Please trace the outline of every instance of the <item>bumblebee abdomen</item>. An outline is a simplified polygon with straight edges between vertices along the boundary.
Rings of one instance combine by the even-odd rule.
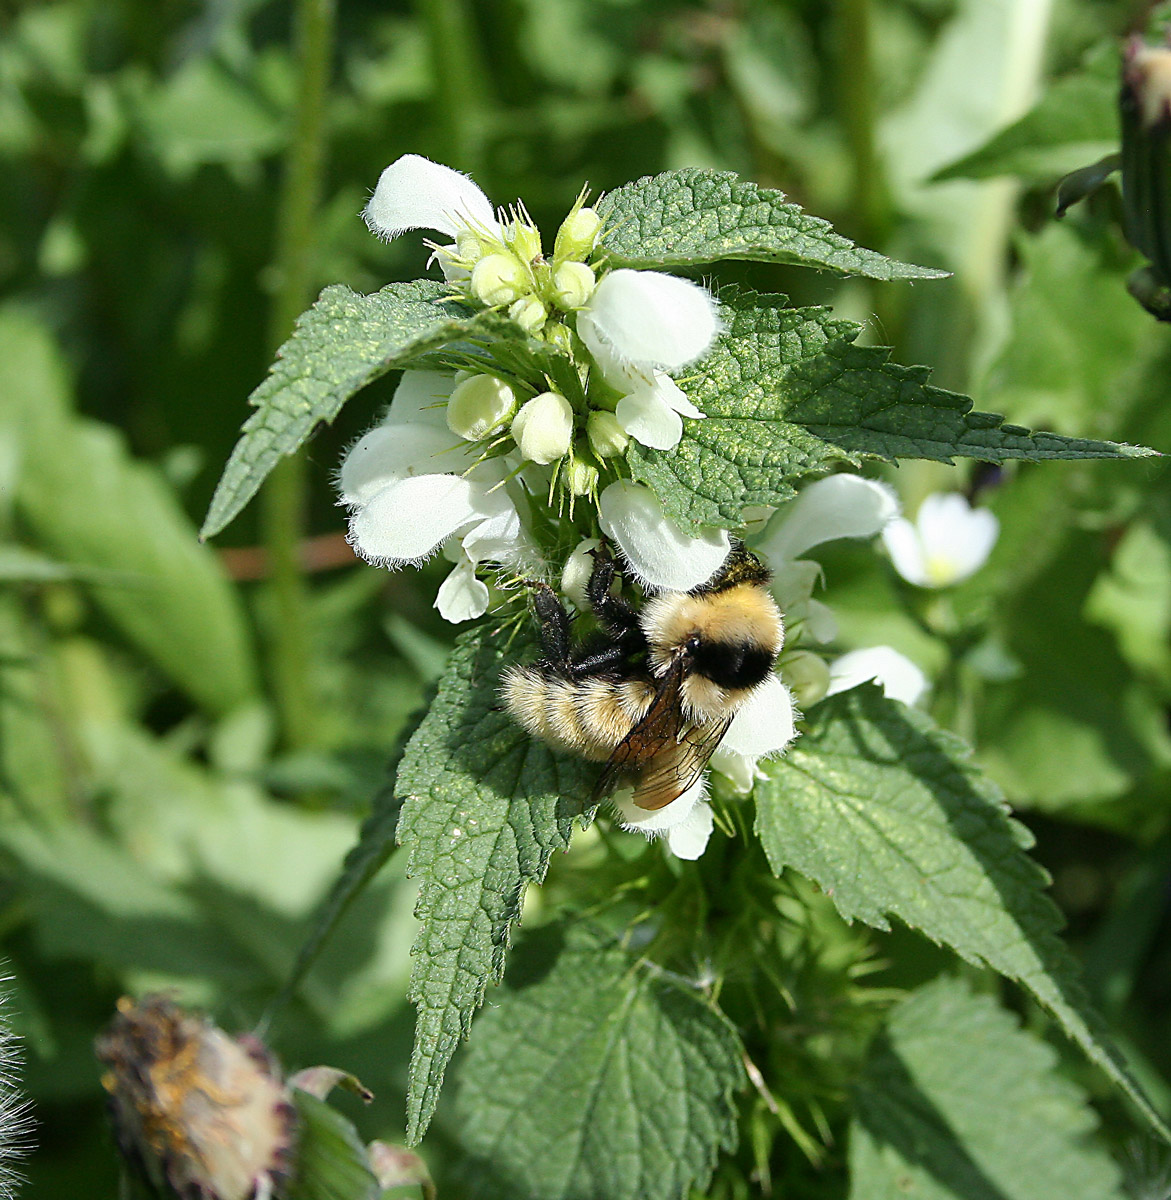
[[[606,760],[650,707],[655,690],[649,681],[638,679],[621,680],[601,678],[573,681],[533,667],[513,667],[504,674],[501,693],[507,709],[529,733],[554,746],[596,761]]]

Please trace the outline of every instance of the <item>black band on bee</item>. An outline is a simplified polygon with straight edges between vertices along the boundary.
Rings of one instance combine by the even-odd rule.
[[[752,688],[761,683],[772,670],[775,655],[772,651],[750,643],[730,643],[703,639],[690,652],[690,665],[695,672],[723,688],[732,690]]]

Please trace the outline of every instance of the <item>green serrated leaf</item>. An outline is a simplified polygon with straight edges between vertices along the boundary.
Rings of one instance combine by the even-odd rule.
[[[1169,1134],[1110,1041],[1084,995],[1074,959],[1058,935],[1063,919],[1044,890],[1048,876],[1025,852],[1032,839],[1025,828],[1012,820],[998,788],[972,765],[968,748],[957,738],[933,726],[926,716],[887,699],[869,684],[823,701],[812,710],[806,730],[785,758],[767,767],[767,780],[757,785],[757,828],[774,871],[792,867],[815,881],[831,896],[842,915],[884,929],[892,915],[971,962],[988,966],[1021,984],[1055,1016],[1066,1032],[1133,1100],[1161,1137]]]
[[[1118,47],[1113,38],[1093,50],[1079,70],[1053,83],[1032,110],[998,132],[977,149],[937,171],[931,181],[938,182],[954,179],[979,179],[1005,175],[1022,175],[1034,178],[1059,175],[1117,148],[1119,140],[1118,99]]]
[[[1051,1048],[1024,1030],[989,997],[974,994],[964,982],[944,977],[921,988],[894,1009],[874,1044],[855,1093],[855,1111],[850,1134],[851,1197],[855,1200],[973,1200],[974,1196],[1011,1200],[1117,1200],[1121,1195],[1119,1171],[1106,1152],[1088,1140],[1098,1124],[1080,1089],[1056,1073],[1057,1058]]]
[[[547,929],[518,947],[504,992],[478,1023],[457,1078],[454,1123],[466,1160],[462,1166],[468,1196],[483,1200],[669,1200],[708,1186],[718,1153],[736,1148],[734,1093],[744,1084],[743,1051],[735,1029],[700,996],[582,927]]]
[[[299,1119],[296,1157],[289,1182],[281,1189],[288,1200],[376,1200],[383,1192],[369,1164],[367,1153],[352,1123],[324,1101],[295,1087],[290,1094]]]
[[[218,533],[241,511],[282,456],[292,453],[308,439],[319,422],[332,422],[348,398],[378,377],[454,341],[496,333],[517,333],[515,325],[495,312],[472,310],[449,298],[444,284],[427,279],[392,284],[372,295],[362,296],[341,285],[327,287],[312,307],[301,315],[291,336],[278,351],[270,373],[248,399],[256,410],[246,421],[216,489],[200,535],[205,538]]]
[[[634,181],[606,195],[596,206],[606,223],[598,246],[611,266],[642,268],[698,265],[729,259],[789,263],[882,280],[943,278],[949,272],[902,263],[856,245],[835,232],[827,221],[808,214],[785,198],[784,193],[742,180],[733,173],[700,168],[685,168]]]
[[[707,419],[685,421],[682,441],[671,451],[657,451],[632,441],[626,457],[633,479],[650,485],[674,520],[685,528],[738,525],[745,506],[777,505],[794,495],[794,483],[803,476],[846,460],[920,458],[951,463],[956,455],[986,461],[1134,457],[1154,453],[1141,448],[1024,430],[993,414],[972,412],[970,398],[929,385],[927,368],[892,364],[887,349],[854,345],[860,327],[834,318],[827,308],[788,308],[786,297],[725,290],[720,296],[725,328],[711,352],[678,383]]]
[[[598,769],[583,760],[557,755],[523,731],[498,704],[500,669],[528,643],[518,638],[510,655],[507,631],[480,628],[460,637],[432,707],[407,745],[394,789],[402,805],[397,838],[410,851],[408,874],[421,880],[417,914],[423,925],[413,951],[415,958],[410,997],[419,1009],[408,1090],[408,1139],[417,1143],[429,1124],[449,1058],[467,1031],[489,983],[500,981],[511,926],[518,918],[525,885],[543,879],[552,851],[567,847],[573,825],[591,814],[589,798]]]

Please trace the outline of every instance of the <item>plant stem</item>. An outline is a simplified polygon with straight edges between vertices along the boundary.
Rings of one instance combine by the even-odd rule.
[[[484,118],[488,108],[488,82],[471,14],[464,0],[416,0],[416,10],[427,32],[435,82],[434,107],[438,117],[443,145],[437,149],[439,158],[475,175],[482,167]]]
[[[295,0],[294,37],[300,84],[296,105],[294,134],[287,153],[279,205],[273,275],[275,279],[269,328],[270,345],[274,350],[287,338],[297,316],[308,303],[313,282],[314,224],[322,183],[325,142],[326,101],[333,47],[335,0]],[[300,453],[280,463],[266,482],[262,498],[263,535],[270,565],[267,643],[276,704],[284,743],[293,748],[311,743],[315,721],[309,674],[308,590],[299,551],[305,524],[306,473],[304,456]]]
[[[867,245],[876,246],[882,244],[889,229],[891,215],[888,189],[876,145],[875,80],[872,43],[872,17],[870,0],[840,0],[838,36],[839,47],[838,74],[842,118],[853,160],[852,204],[858,239]]]

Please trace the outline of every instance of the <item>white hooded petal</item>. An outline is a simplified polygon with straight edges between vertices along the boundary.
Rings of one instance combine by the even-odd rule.
[[[482,485],[449,474],[432,474],[406,478],[381,489],[350,519],[349,541],[363,557],[375,562],[395,566],[428,558],[448,537],[497,512],[497,505],[489,503]]]
[[[684,860],[694,861],[700,857],[708,844],[714,825],[711,807],[707,802],[696,803],[685,820],[665,831],[665,839],[668,847],[675,856]]]
[[[813,640],[822,644],[833,641],[838,635],[838,622],[829,606],[818,600],[810,599],[805,606],[804,618],[806,631]]]
[[[625,433],[644,445],[661,450],[671,449],[678,444],[682,435],[682,420],[679,414],[664,401],[657,389],[652,386],[641,388],[619,400],[614,413]]]
[[[823,574],[820,564],[811,560],[786,561],[780,559],[774,564],[771,589],[783,612],[807,603]]]
[[[908,582],[918,586],[929,586],[922,544],[915,526],[907,518],[899,517],[882,529],[882,541],[897,573]]]
[[[915,663],[889,646],[878,646],[853,651],[839,657],[830,665],[830,684],[826,695],[839,693],[873,680],[881,686],[885,695],[909,705],[915,704],[927,690],[928,682],[924,674]]]
[[[454,436],[447,430],[421,424],[395,424],[378,425],[361,438],[348,452],[339,472],[338,483],[341,504],[354,506],[366,503],[380,490],[401,479],[414,475],[433,474],[455,465],[457,457],[453,453]]]
[[[482,228],[498,234],[499,228],[490,201],[471,179],[457,171],[414,154],[408,154],[399,158],[382,172],[373,195],[362,215],[372,232],[389,241],[411,228],[435,230],[454,238],[460,229]]]
[[[729,780],[734,790],[741,795],[747,795],[752,791],[757,775],[756,756],[740,754],[727,749],[722,744],[712,756],[709,765],[712,769]]]
[[[616,541],[630,567],[644,585],[656,589],[687,591],[707,581],[725,560],[730,548],[729,534],[722,530],[712,530],[697,538],[688,537],[666,517],[656,496],[647,488],[625,481],[616,481],[608,486],[599,496],[599,520],[604,532]]]
[[[795,737],[795,712],[792,697],[788,689],[776,674],[770,674],[738,710],[720,746],[725,750],[758,758],[781,752]]]
[[[535,574],[541,562],[540,552],[524,528],[518,513],[504,489],[491,489],[485,497],[485,505],[500,504],[498,511],[472,528],[463,538],[462,544],[464,552],[472,563],[491,561],[516,569],[526,568]]]
[[[449,372],[405,370],[394,394],[387,417],[387,422],[421,424],[447,430],[446,404],[456,384],[455,375]]]
[[[794,559],[812,547],[839,538],[868,538],[882,530],[899,512],[898,501],[891,489],[882,484],[851,474],[842,473],[826,477],[803,489],[794,500],[785,505],[776,513],[758,544],[758,549],[768,559],[777,562]]]
[[[697,804],[706,800],[707,788],[706,779],[702,777],[674,801],[657,810],[646,810],[634,804],[631,789],[624,789],[614,794],[610,799],[622,828],[643,833],[649,836],[663,832],[684,822]]]
[[[475,577],[473,564],[466,560],[455,567],[439,587],[434,606],[444,619],[452,623],[459,623],[478,618],[488,609],[489,593],[487,586]]]
[[[577,333],[600,362],[611,356],[628,363],[672,371],[693,362],[709,349],[720,327],[714,297],[704,287],[681,278],[658,272],[621,269],[607,273],[598,283],[587,307],[577,314]]]

